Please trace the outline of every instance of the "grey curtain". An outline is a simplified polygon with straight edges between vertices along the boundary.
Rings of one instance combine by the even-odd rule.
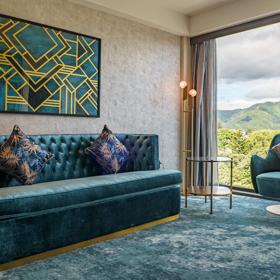
[[[210,40],[193,45],[192,50],[192,55],[193,63],[192,67],[193,75],[193,87],[198,91],[194,101],[194,149],[193,153],[194,157],[217,157],[217,74],[216,51],[216,40]],[[206,168],[205,164],[195,164],[194,169],[194,185],[204,185],[208,183],[204,181]],[[217,180],[217,167],[215,164],[214,169],[214,184]]]

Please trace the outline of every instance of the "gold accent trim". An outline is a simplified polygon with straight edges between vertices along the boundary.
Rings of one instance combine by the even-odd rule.
[[[171,216],[162,219],[156,220],[151,222],[136,226],[116,232],[98,237],[93,239],[88,240],[73,244],[63,247],[51,250],[41,253],[26,257],[13,261],[6,263],[0,265],[0,271],[8,270],[13,268],[31,263],[35,261],[41,260],[61,254],[67,253],[76,250],[87,247],[91,245],[115,238],[116,238],[132,233],[166,223],[179,219],[179,214]]]

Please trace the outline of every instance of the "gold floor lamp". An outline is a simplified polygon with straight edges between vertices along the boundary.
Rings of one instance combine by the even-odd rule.
[[[184,163],[185,174],[184,187],[184,194],[186,197],[188,189],[187,188],[188,184],[187,180],[191,181],[192,183],[192,179],[191,177],[193,173],[192,170],[189,170],[185,168],[186,160],[186,156],[193,156],[194,146],[194,106],[195,104],[194,99],[197,94],[197,91],[193,88],[189,90],[187,82],[183,80],[184,81],[181,81],[179,85],[182,90],[183,96],[182,95],[183,101],[183,119],[184,123],[183,128],[183,151],[184,159],[183,157]]]

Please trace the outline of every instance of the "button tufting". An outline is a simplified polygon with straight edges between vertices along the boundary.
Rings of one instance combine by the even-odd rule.
[[[38,177],[38,183],[44,182],[50,179],[51,175],[57,180],[59,180],[82,177],[86,177],[100,174],[101,170],[97,163],[90,160],[88,156],[84,152],[86,148],[91,145],[98,136],[98,134],[92,135],[59,135],[33,136],[35,144],[41,145],[42,149],[46,149],[54,154],[54,158],[48,162],[45,168]],[[154,143],[152,136],[144,135],[135,135],[123,134],[118,135],[129,151],[129,162],[128,167],[129,171],[136,170],[151,170],[157,167],[156,155],[153,151]],[[15,180],[6,175],[2,182],[4,186],[9,186],[13,185]],[[7,139],[7,137],[2,136],[0,139],[0,147]]]

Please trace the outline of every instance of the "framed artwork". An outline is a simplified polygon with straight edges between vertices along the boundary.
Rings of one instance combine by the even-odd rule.
[[[0,15],[0,112],[41,114],[96,117],[100,117],[100,69],[101,39],[72,32],[3,15]]]

